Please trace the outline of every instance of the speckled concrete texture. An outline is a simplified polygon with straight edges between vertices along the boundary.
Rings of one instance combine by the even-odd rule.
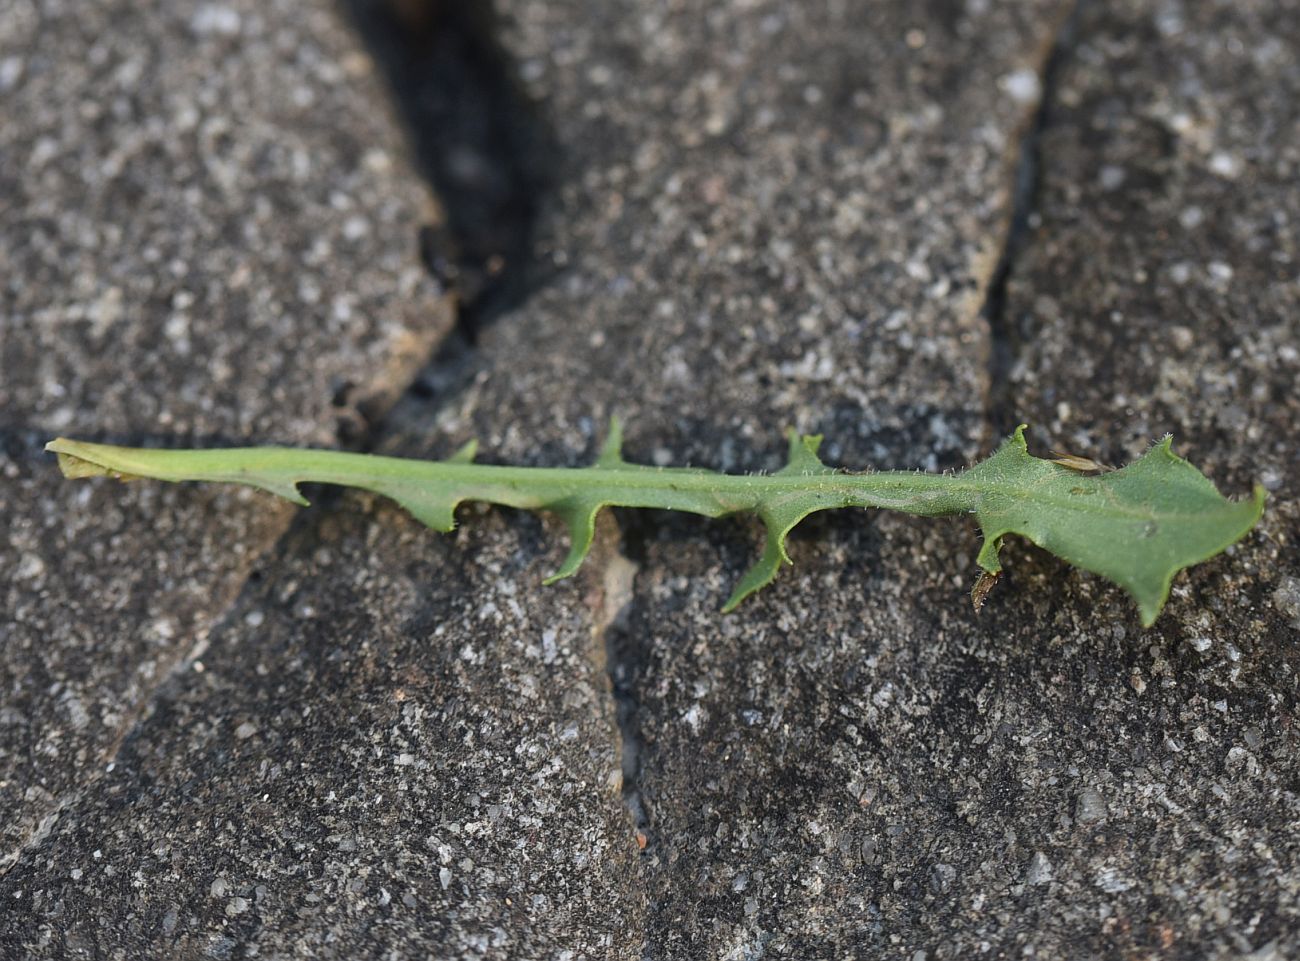
[[[979,450],[987,369],[986,326],[978,314],[1009,220],[1019,131],[1033,115],[1046,48],[1065,5],[1045,2],[916,11],[898,5],[750,3],[732,6],[504,2],[505,41],[530,92],[540,98],[565,152],[557,197],[542,224],[539,257],[557,276],[483,343],[501,359],[460,402],[499,410],[490,447],[514,457],[544,457],[537,436],[583,437],[612,412],[628,413],[630,450],[655,463],[694,463],[733,469],[769,466],[787,425],[826,433],[829,456],[851,462],[934,467],[956,465]],[[543,350],[550,363],[526,362]]]
[[[26,957],[725,958],[1286,958],[1300,951],[1296,718],[1300,591],[1294,499],[1296,332],[1297,19],[1280,4],[1179,2],[840,4],[500,0],[501,45],[562,150],[553,192],[544,198],[527,300],[399,403],[371,443],[386,453],[441,457],[476,436],[488,461],[578,465],[591,457],[608,414],[627,417],[629,459],[743,471],[777,466],[783,426],[826,432],[827,460],[847,466],[952,468],[989,450],[1008,423],[1031,421],[1034,443],[1119,463],[1165,431],[1229,494],[1260,479],[1272,493],[1265,524],[1232,552],[1181,577],[1161,621],[1145,632],[1122,593],[1019,542],[1005,551],[1009,573],[978,618],[969,606],[977,533],[965,520],[847,513],[810,518],[791,540],[795,567],[728,618],[717,610],[759,544],[756,524],[615,511],[578,579],[542,589],[565,547],[558,524],[515,512],[465,508],[456,534],[441,538],[369,496],[325,494],[295,521],[187,663],[148,698],[98,781],[66,799],[0,881],[9,924],[0,947]],[[251,514],[261,498],[87,485],[83,539],[125,502],[119,526],[134,529],[170,495],[178,517],[209,499]]]
[[[106,764],[152,692],[177,662],[197,649],[291,515],[284,505],[227,491],[65,486],[41,444],[59,433],[153,444],[250,442],[337,443],[340,430],[390,405],[453,319],[443,296],[419,266],[416,229],[437,210],[403,158],[404,142],[382,85],[360,45],[328,4],[12,3],[0,4],[0,211],[0,571],[0,866],[48,825],[45,818]]]
[[[500,515],[473,516],[455,538],[437,537],[392,507],[349,496],[297,524],[265,565],[275,573],[246,589],[204,656],[163,691],[152,714],[141,722],[96,791],[84,797],[5,880],[6,896],[33,909],[1,939],[38,957],[388,957],[635,957],[641,923],[632,908],[643,899],[631,879],[637,849],[619,797],[617,742],[591,610],[602,605],[602,587],[589,581],[542,593],[535,585],[558,558],[540,523],[512,523]]]
[[[1291,957],[1300,947],[1297,817],[1297,523],[1292,483],[1300,434],[1291,387],[1297,376],[1297,86],[1295,17],[1271,5],[1091,4],[1082,10],[1047,108],[1035,212],[1016,259],[1005,309],[1013,339],[1011,408],[998,417],[1033,422],[1040,451],[1055,446],[1121,464],[1165,431],[1229,493],[1244,494],[1256,477],[1274,492],[1266,523],[1233,552],[1180,578],[1167,612],[1145,632],[1120,592],[1020,544],[1010,552],[1009,577],[977,620],[960,594],[974,542],[965,526],[884,518],[819,532],[795,553],[801,591],[767,593],[745,617],[719,624],[710,610],[732,566],[731,537],[683,542],[680,528],[661,528],[648,544],[629,632],[645,647],[633,688],[641,693],[642,793],[653,826],[651,942],[662,957]]]
[[[428,281],[415,254],[415,228],[434,213],[427,193],[403,161],[403,140],[372,62],[329,4],[266,3],[6,3],[1,76],[8,121],[0,132],[6,226],[0,264],[4,272],[5,364],[0,400],[8,425],[23,417],[45,430],[272,438],[320,444],[336,441],[333,400],[397,394],[439,330]]]

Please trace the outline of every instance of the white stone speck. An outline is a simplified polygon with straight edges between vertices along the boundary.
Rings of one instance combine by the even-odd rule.
[[[1193,205],[1188,207],[1181,211],[1178,218],[1181,225],[1186,229],[1194,229],[1200,225],[1204,219],[1204,211],[1198,206]]]
[[[231,37],[238,35],[241,25],[240,14],[234,8],[211,4],[200,6],[190,21],[190,28],[197,36],[209,36],[213,35]]]
[[[1026,872],[1025,884],[1033,886],[1049,883],[1053,880],[1053,868],[1046,855],[1041,852],[1035,852],[1031,858]]]
[[[362,159],[362,166],[371,173],[382,174],[389,172],[393,165],[392,158],[383,150],[379,148],[374,148],[366,152]]]
[[[887,681],[872,695],[871,700],[874,705],[879,708],[884,708],[890,704],[894,698],[894,686],[891,682]]]
[[[1085,787],[1078,793],[1075,816],[1077,821],[1082,824],[1094,824],[1106,820],[1108,813],[1106,801],[1098,790],[1092,787]]]
[[[1107,893],[1120,893],[1132,889],[1135,885],[1134,881],[1124,876],[1114,867],[1107,866],[1100,869],[1097,873],[1095,882],[1097,887]]]
[[[1210,170],[1217,175],[1229,179],[1234,179],[1242,173],[1243,161],[1237,156],[1224,152],[1216,152],[1211,157],[1209,163]]]
[[[1115,165],[1104,165],[1099,172],[1099,182],[1104,190],[1111,191],[1118,189],[1124,182],[1126,178],[1126,173],[1123,168]]]
[[[66,694],[64,700],[64,706],[69,716],[69,720],[75,730],[80,730],[86,728],[90,721],[90,716],[82,702],[72,694]]]
[[[19,58],[14,56],[0,59],[0,91],[7,91],[17,85],[23,73],[25,63]]]
[[[687,710],[683,716],[683,720],[690,726],[693,732],[698,735],[702,716],[701,708],[699,704],[694,704]]]
[[[1002,76],[999,81],[999,87],[1017,102],[1023,104],[1033,104],[1038,102],[1041,96],[1041,80],[1037,72],[1031,69],[1023,68]]]
[[[351,241],[356,241],[368,235],[370,231],[370,226],[368,221],[363,217],[358,215],[350,217],[343,223],[343,234],[345,238]]]
[[[21,581],[34,579],[42,575],[45,571],[46,567],[43,560],[36,554],[28,553],[23,555],[14,573],[17,580]]]

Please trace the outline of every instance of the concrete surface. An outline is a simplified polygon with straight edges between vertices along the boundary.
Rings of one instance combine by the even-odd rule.
[[[379,450],[437,457],[476,435],[488,460],[559,464],[589,458],[608,413],[627,416],[631,459],[748,471],[776,466],[785,424],[826,432],[828,460],[850,466],[947,468],[986,452],[1009,422],[1031,420],[1036,444],[1122,462],[1167,429],[1225,491],[1242,494],[1256,477],[1273,491],[1265,524],[1230,554],[1181,577],[1162,620],[1146,632],[1121,593],[1022,544],[1008,551],[1009,576],[977,619],[968,601],[977,536],[966,522],[849,513],[810,520],[792,544],[796,566],[730,618],[716,612],[758,542],[754,524],[626,513],[610,518],[580,579],[546,590],[536,583],[564,549],[556,524],[512,512],[465,509],[457,534],[441,539],[370,497],[328,494],[296,519],[194,658],[152,694],[99,780],[71,796],[0,882],[13,923],[0,944],[27,957],[927,958],[1010,957],[1285,958],[1297,951],[1296,639],[1300,639],[1295,466],[1297,23],[1280,5],[1143,3],[993,5],[650,4],[502,1],[500,40],[563,150],[556,190],[543,203],[529,297],[452,366],[426,375],[371,439]],[[91,488],[105,511],[128,494]]]
[[[416,231],[437,210],[404,159],[404,139],[365,51],[327,4],[8,3],[0,5],[0,92],[6,119],[0,131],[0,505],[0,804],[0,865],[8,865],[53,811],[99,774],[171,668],[201,646],[291,515],[287,506],[233,492],[64,486],[42,444],[58,434],[150,444],[279,442],[333,445],[390,404],[453,320],[442,293],[419,267]]]

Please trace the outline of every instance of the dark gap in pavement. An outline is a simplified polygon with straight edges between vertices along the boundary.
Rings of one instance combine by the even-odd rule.
[[[1001,254],[989,285],[981,312],[989,327],[991,346],[986,420],[999,438],[1009,435],[1020,422],[1016,404],[1012,374],[1021,352],[1023,339],[1015,318],[1008,316],[1007,298],[1009,283],[1018,259],[1036,226],[1034,216],[1040,196],[1043,166],[1042,141],[1044,132],[1051,123],[1051,111],[1061,67],[1075,48],[1081,12],[1087,0],[1076,0],[1054,35],[1040,78],[1040,99],[1022,137],[1014,174],[1013,211]]]
[[[635,624],[637,593],[633,582],[636,572],[645,564],[650,527],[643,511],[616,511],[617,525],[621,535],[618,551],[628,578],[626,599],[604,627],[605,661],[620,739],[621,763],[621,796],[636,831],[638,845],[645,851],[650,841],[650,816],[639,784],[644,746],[641,728],[641,704],[639,692],[648,659],[647,634]]]
[[[479,333],[499,317],[521,304],[544,278],[531,252],[539,207],[554,181],[558,151],[556,141],[540,110],[518,83],[515,64],[497,39],[500,27],[493,4],[430,0],[340,0],[384,75],[408,133],[414,165],[429,183],[446,216],[444,223],[425,225],[415,241],[425,267],[457,297],[457,325],[407,391],[414,399],[436,402],[466,387],[475,370],[475,349]],[[381,418],[369,418],[361,411],[363,423],[352,426],[353,435],[378,436]]]
[[[446,216],[445,223],[426,226],[411,242],[432,274],[458,298],[457,327],[405,392],[428,401],[460,388],[471,375],[478,331],[523,301],[535,286],[528,271],[535,219],[555,168],[556,144],[540,113],[515,80],[515,66],[496,39],[498,26],[492,2],[458,3],[453,0],[339,0],[387,80],[407,132],[414,169],[430,183]],[[345,450],[368,451],[380,441],[393,396],[356,396],[354,383],[333,384],[332,403],[339,412],[338,445]],[[94,772],[50,813],[56,814],[90,792],[170,686],[178,683],[198,655],[193,648],[162,668],[121,725],[116,739]],[[49,458],[43,447],[58,431],[0,423],[0,462]],[[245,446],[250,439],[215,435],[91,435],[98,442],[169,448]],[[317,510],[297,513],[257,562],[264,566],[303,526],[312,525],[345,493],[342,488],[308,484],[302,488]],[[219,636],[264,575],[254,568],[228,607],[210,622],[209,637]],[[52,821],[46,821],[12,852],[0,852],[0,876],[41,840]]]
[[[517,83],[515,66],[497,39],[500,27],[492,4],[431,0],[341,0],[359,32],[386,76],[409,135],[416,169],[428,180],[447,217],[445,224],[425,226],[418,239],[422,260],[435,277],[455,292],[458,300],[457,326],[406,392],[430,413],[468,386],[478,369],[478,333],[521,303],[550,278],[545,267],[532,256],[535,225],[542,202],[555,182],[560,148],[541,111]],[[607,668],[620,738],[623,799],[640,841],[645,839],[650,822],[638,788],[641,748],[637,687],[646,657],[644,641],[629,625],[633,592],[628,590],[628,602],[612,613],[603,630]],[[622,516],[617,577],[632,578],[644,555],[645,527],[633,517]],[[370,419],[362,413],[359,444],[371,447],[381,434],[381,419]],[[337,406],[352,406],[345,387]]]
[[[427,225],[418,241],[425,264],[459,295],[461,331],[472,344],[478,330],[527,297],[529,257],[539,203],[554,178],[555,140],[535,105],[516,81],[516,67],[497,39],[499,24],[492,3],[461,3],[450,0],[342,0],[345,8],[387,79],[408,132],[416,168],[432,186],[446,214],[446,225]]]

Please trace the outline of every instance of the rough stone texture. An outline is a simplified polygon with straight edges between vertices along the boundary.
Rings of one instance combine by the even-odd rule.
[[[56,431],[270,438],[327,444],[336,441],[333,398],[397,393],[439,329],[430,307],[432,289],[414,255],[416,226],[432,213],[429,199],[402,160],[403,143],[371,62],[328,3],[27,3],[10,1],[4,11],[3,85],[8,121],[0,135],[7,223],[3,250],[5,339],[0,404],[9,423]]]
[[[879,4],[817,15],[815,5],[760,5],[749,15],[691,9],[669,15],[525,2],[511,5],[522,72],[549,101],[571,168],[547,237],[563,275],[484,341],[484,354],[498,354],[445,423],[453,432],[495,421],[488,450],[554,461],[572,453],[539,449],[538,438],[583,434],[607,411],[629,413],[632,458],[742,470],[776,466],[782,425],[826,432],[829,457],[850,465],[951,467],[984,446],[989,337],[979,313],[1008,219],[1018,130],[1032,113],[1049,35],[1065,11],[1051,6],[988,9],[956,21]],[[984,894],[1003,913],[1017,902],[962,862],[972,850],[1000,865],[1014,826],[995,802],[985,822],[994,846],[956,833],[968,780],[987,774],[965,704],[980,691],[979,664],[996,680],[1001,633],[973,623],[965,595],[976,541],[967,523],[819,518],[794,548],[797,568],[731,619],[716,612],[756,545],[752,525],[632,519],[626,550],[641,563],[633,601],[612,638],[638,706],[629,722],[642,762],[637,788],[650,822],[643,877],[650,899],[643,939],[649,958],[911,955],[950,932],[972,945],[974,925],[957,926],[958,891]],[[529,358],[549,356],[562,373]],[[686,83],[672,71],[691,63]]]
[[[1246,546],[1180,581],[1173,606],[1155,630],[1144,633],[1120,593],[1023,547],[1013,550],[1014,572],[983,619],[973,622],[964,595],[976,540],[961,522],[819,520],[795,551],[796,569],[735,618],[719,622],[715,609],[745,564],[743,527],[658,520],[633,532],[642,571],[622,639],[639,707],[640,795],[650,819],[648,952],[663,957],[1025,955],[1285,956],[1295,949],[1295,632],[1294,509],[1283,502]],[[519,5],[525,73],[554,100],[565,143],[645,142],[638,157],[662,150],[672,172],[660,178],[592,151],[553,225],[568,268],[562,282],[532,301],[529,329],[499,331],[509,350],[557,352],[584,385],[557,405],[514,409],[502,442],[522,454],[532,432],[590,402],[609,378],[615,408],[636,396],[634,425],[657,440],[640,457],[740,469],[775,465],[773,427],[792,420],[828,433],[836,460],[896,467],[971,449],[943,441],[921,409],[906,411],[911,436],[885,433],[892,404],[931,397],[946,421],[977,437],[984,343],[943,344],[944,322],[974,321],[959,299],[877,282],[882,262],[960,222],[945,165],[917,163],[960,148],[964,126],[995,116],[994,89],[1022,89],[1012,63],[992,67],[943,118],[942,145],[909,154],[907,141],[860,194],[891,208],[858,221],[871,227],[819,248],[857,199],[835,176],[835,125],[818,137],[818,103],[805,103],[765,138],[732,118],[721,143],[690,139],[712,116],[682,96],[647,116],[623,114],[629,101],[657,102],[650,75],[607,106],[595,90],[608,48],[633,61],[679,42],[670,24],[652,23],[655,41],[618,43],[631,17],[581,22],[549,5]],[[1082,17],[1078,61],[1065,69],[1042,148],[1046,226],[1031,238],[1008,311],[1018,320],[1032,297],[1061,298],[1041,360],[1022,345],[1020,413],[1045,425],[1058,414],[1025,381],[1073,386],[1072,410],[1092,431],[1055,430],[1039,438],[1119,462],[1171,427],[1224,488],[1241,494],[1255,475],[1277,490],[1294,451],[1294,241],[1276,239],[1293,220],[1294,28],[1255,9],[1159,6]],[[1113,138],[1152,165],[1148,110],[1174,80],[1190,115],[1236,111],[1242,154],[1250,137],[1268,174],[1192,183],[1195,170],[1232,168],[1208,149],[1170,176],[1168,207],[1098,196],[1113,185],[1106,118],[1138,115]],[[1184,261],[1230,246],[1249,279],[1226,308],[1222,267],[1206,268],[1172,316],[1133,273],[1135,263],[1158,259],[1183,206],[1206,194],[1242,228]],[[684,55],[720,103],[729,105],[728,63],[759,105],[784,103],[742,54],[746,37],[702,30]],[[861,296],[866,322],[850,348],[842,315],[819,343],[798,296],[811,275],[816,306]],[[743,184],[783,156],[791,150],[789,193],[760,216]],[[1146,297],[1144,327],[1120,323],[1131,344],[1069,320],[1110,317],[1116,299]],[[799,268],[771,271],[770,225],[788,211],[799,230],[784,250]],[[1171,336],[1187,353],[1171,362],[1131,348]],[[500,410],[512,399],[487,373],[479,403]],[[788,77],[777,40],[755,60]],[[805,71],[836,71],[831,53],[796,60]],[[887,114],[891,89],[875,82],[869,107]],[[821,217],[810,184],[836,183]],[[1092,412],[1088,397],[1113,397],[1114,383],[1127,399]],[[756,288],[780,304],[766,329]],[[906,208],[930,201],[926,218],[910,228]],[[1234,337],[1250,346],[1208,364]],[[1170,386],[1135,390],[1161,369]],[[961,247],[959,233],[936,244],[946,255]],[[853,66],[888,69],[868,51]],[[529,366],[510,367],[511,390]],[[840,26],[847,47],[863,39]]]
[[[583,579],[545,591],[535,581],[560,559],[554,526],[513,512],[468,511],[455,539],[438,539],[366,497],[329,498],[298,523],[193,666],[166,685],[98,785],[75,800],[0,884],[16,922],[0,946],[37,957],[123,956],[758,957],[1286,957],[1296,952],[1296,639],[1300,610],[1293,499],[1295,350],[1295,21],[1265,5],[1150,3],[1085,6],[1049,101],[1036,225],[1019,249],[1006,304],[1019,410],[1055,445],[1118,461],[1170,427],[1223,488],[1239,493],[1257,475],[1275,491],[1267,524],[1231,555],[1184,576],[1162,621],[1145,633],[1120,593],[1023,545],[1008,551],[1009,576],[977,620],[966,598],[977,541],[969,523],[848,514],[812,519],[792,545],[796,568],[728,619],[716,612],[758,541],[750,524],[621,514],[623,559],[611,524]],[[826,431],[828,457],[846,465],[951,467],[991,445],[991,333],[979,314],[1008,225],[1015,161],[1066,4],[677,4],[508,0],[504,40],[566,154],[541,230],[537,293],[483,337],[461,388],[447,397],[403,402],[381,449],[435,455],[478,435],[488,459],[573,464],[588,456],[607,413],[628,414],[631,458],[745,470],[776,466],[782,425]],[[638,859],[633,816],[618,807],[613,703],[602,695],[601,635],[619,681],[647,843]]]
[[[600,584],[582,581],[530,598],[558,551],[547,547],[541,522],[512,523],[502,515],[474,516],[455,538],[437,537],[394,508],[349,496],[302,520],[266,562],[270,575],[246,591],[202,659],[174,681],[120,752],[113,770],[5,880],[6,903],[27,905],[22,924],[0,935],[0,944],[35,957],[561,957],[635,957],[636,942],[622,928],[640,926],[619,898],[640,900],[630,876],[637,848],[619,798],[617,740],[590,611],[602,604]],[[104,904],[121,906],[107,919]]]
[[[539,438],[589,435],[610,411],[630,413],[629,449],[651,459],[735,468],[766,466],[785,425],[826,432],[831,457],[914,466],[954,465],[977,450],[988,357],[979,308],[1005,232],[1020,127],[1032,114],[1049,34],[1064,5],[1048,1],[915,12],[899,5],[750,3],[738,5],[570,2],[505,2],[506,42],[530,91],[543,100],[565,153],[556,202],[542,224],[539,256],[558,276],[483,344],[498,361],[462,404],[495,407],[497,429],[487,447],[511,457],[556,458]]]
[[[712,612],[731,538],[707,545],[664,527],[647,547],[630,632],[648,646],[640,673],[643,796],[654,828],[650,938],[664,956],[1097,957],[1290,957],[1298,951],[1297,791],[1296,515],[1293,484],[1299,421],[1292,393],[1297,374],[1296,19],[1273,5],[1088,5],[1054,93],[1042,142],[1038,226],[1025,241],[1007,306],[1017,338],[1016,411],[1047,443],[1121,463],[1165,430],[1227,490],[1241,495],[1255,477],[1274,490],[1267,522],[1236,551],[1181,578],[1162,621],[1144,633],[1121,593],[1021,545],[1010,552],[1010,576],[976,622],[959,592],[971,543],[960,528],[880,518],[872,532],[829,533],[795,555],[802,592],[761,596],[748,618],[719,625]]]
[[[432,201],[402,160],[403,140],[369,60],[328,3],[11,3],[0,4],[0,204],[6,225],[0,240],[0,571],[0,811],[0,867],[72,791],[97,774],[151,693],[181,657],[205,644],[207,632],[290,516],[285,506],[233,492],[65,485],[40,445],[58,433],[169,444],[257,439],[337,444],[341,427],[381,411],[415,372],[451,319],[440,292],[419,267],[414,239]]]
[[[1290,957],[1300,951],[1300,864],[1297,711],[1300,706],[1300,643],[1297,484],[1300,419],[1293,388],[1300,376],[1300,125],[1300,27],[1292,4],[1129,4],[1085,7],[1080,45],[1065,67],[1042,148],[1045,175],[1039,220],[1013,277],[1008,318],[1021,346],[1013,376],[1023,418],[1042,425],[1042,434],[1112,461],[1126,460],[1164,431],[1226,491],[1241,495],[1258,479],[1271,493],[1263,525],[1230,555],[1181,577],[1165,615],[1151,632],[1128,634],[1109,656],[1096,657],[1088,624],[1062,632],[1063,611],[1091,609],[1091,617],[1120,624],[1125,599],[1087,578],[1046,569],[1031,582],[1032,614],[1004,611],[1005,627],[1027,637],[1062,636],[1061,653],[1095,662],[1069,699],[1090,705],[1089,733],[1026,749],[1023,763],[1041,782],[1055,773],[1076,799],[1075,828],[1054,825],[1034,840],[1054,869],[1021,940],[1030,943],[1087,931],[1095,948],[1183,957]],[[1107,819],[1079,825],[1078,809],[1091,785],[1107,800]],[[1045,687],[1024,697],[1024,720],[1055,717]],[[1129,673],[1128,690],[1107,678]]]

